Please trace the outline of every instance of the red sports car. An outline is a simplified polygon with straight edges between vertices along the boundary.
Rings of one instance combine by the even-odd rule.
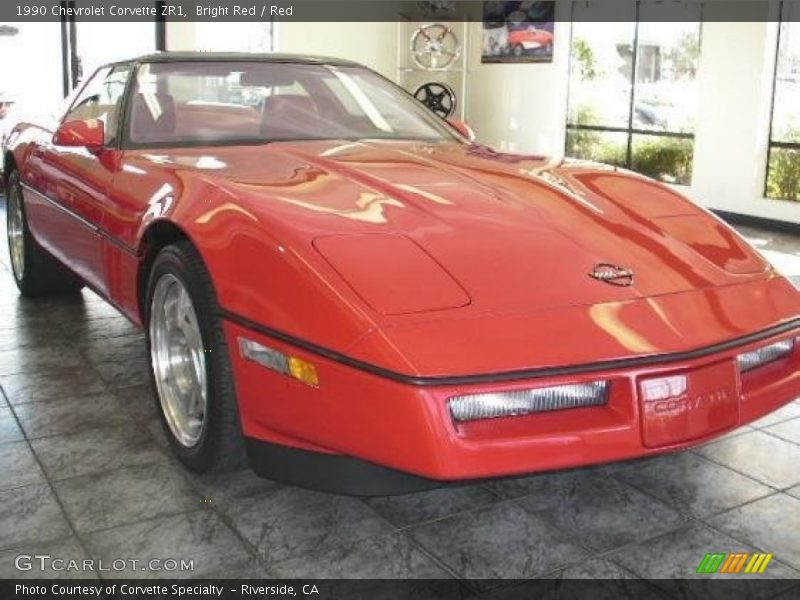
[[[35,296],[90,287],[147,332],[154,387],[171,445],[191,470],[228,469],[247,455],[256,472],[281,480],[340,492],[375,494],[415,489],[439,482],[512,475],[605,462],[681,449],[718,436],[800,397],[800,293],[727,225],[662,184],[603,165],[497,153],[468,139],[464,125],[442,121],[389,81],[357,64],[331,58],[206,54],[159,54],[101,67],[77,92],[59,123],[17,126],[4,157],[9,239],[14,276],[23,295]]]
[[[521,29],[517,29],[509,31],[508,36],[508,47],[515,56],[521,56],[527,51],[542,49],[551,51],[554,37],[553,33],[544,29],[538,29],[532,26]]]

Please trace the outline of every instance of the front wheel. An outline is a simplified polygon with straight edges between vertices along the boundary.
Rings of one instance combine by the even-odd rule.
[[[18,172],[14,172],[9,176],[7,188],[7,236],[12,272],[18,288],[23,296],[32,297],[60,293],[78,293],[83,286],[82,281],[51,255],[34,240],[29,229]]]
[[[165,432],[176,455],[188,467],[197,472],[230,470],[243,464],[244,451],[229,355],[215,294],[209,275],[198,253],[189,242],[180,242],[165,248],[158,254],[151,269],[147,292],[147,329],[152,381]]]

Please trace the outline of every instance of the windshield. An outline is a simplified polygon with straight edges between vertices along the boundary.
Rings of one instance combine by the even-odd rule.
[[[392,84],[366,68],[292,63],[245,61],[238,62],[212,61],[204,62],[144,63],[136,73],[128,123],[128,141],[135,145],[165,145],[262,142],[283,140],[332,139],[402,139],[431,141],[456,139],[445,126],[423,106]]]

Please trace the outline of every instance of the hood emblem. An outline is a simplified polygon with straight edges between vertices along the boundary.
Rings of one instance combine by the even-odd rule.
[[[634,274],[631,269],[606,263],[600,263],[595,266],[593,270],[589,273],[590,277],[609,284],[621,287],[627,287],[632,285],[634,281]]]

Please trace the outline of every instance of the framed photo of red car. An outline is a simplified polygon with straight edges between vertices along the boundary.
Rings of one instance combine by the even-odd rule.
[[[536,1],[532,2],[512,1],[484,1],[483,16],[482,63],[503,63],[552,62],[553,56],[555,9],[555,1]]]

